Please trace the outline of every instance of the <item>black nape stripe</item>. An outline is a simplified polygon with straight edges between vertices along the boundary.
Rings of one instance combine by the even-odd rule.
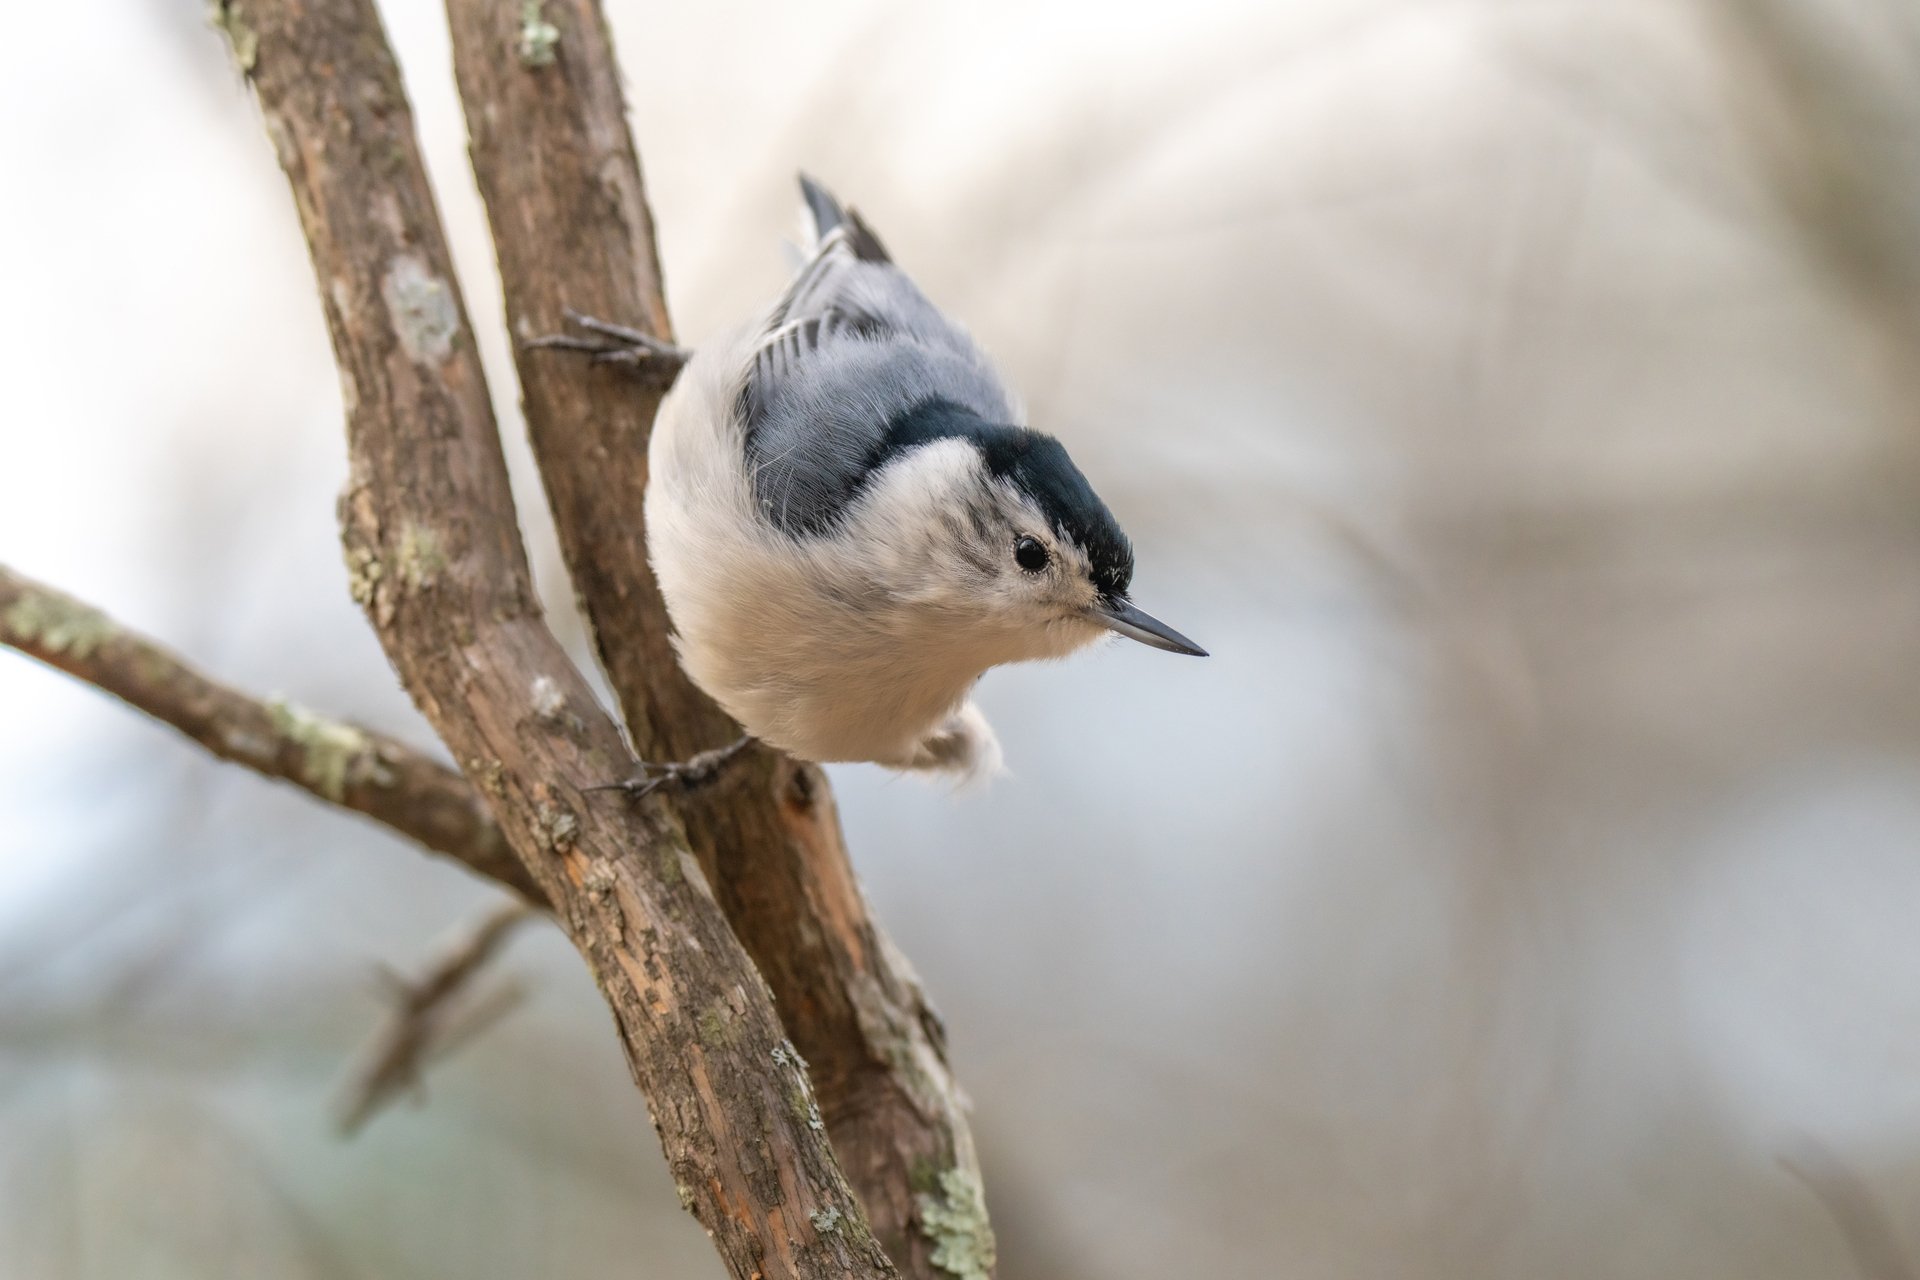
[[[892,418],[867,459],[862,473],[870,476],[893,459],[918,446],[944,439],[966,439],[980,451],[990,475],[1009,480],[1028,495],[1061,533],[1082,548],[1089,557],[1094,584],[1106,598],[1123,598],[1130,584],[1134,560],[1129,540],[1058,440],[1037,430],[989,422],[960,404],[939,396],[922,401]]]

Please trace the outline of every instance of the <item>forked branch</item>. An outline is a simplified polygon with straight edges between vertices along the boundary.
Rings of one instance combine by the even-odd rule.
[[[627,775],[635,764],[612,720],[603,713],[539,616],[487,391],[395,63],[371,0],[249,0],[226,24],[245,21],[244,62],[300,213],[346,395],[351,478],[341,504],[343,538],[357,593],[406,688],[470,777],[486,779],[485,799],[508,840],[590,966],[609,1003],[635,1079],[647,1097],[675,1179],[737,1279],[893,1276],[827,1143],[805,1069],[785,1037],[766,987],[727,925],[670,807],[585,795],[581,786]]]

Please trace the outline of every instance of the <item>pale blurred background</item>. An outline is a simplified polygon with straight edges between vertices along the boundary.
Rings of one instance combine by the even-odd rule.
[[[1920,1260],[1920,11],[1908,0],[1296,0],[1289,4],[611,4],[682,336],[696,344],[778,288],[798,166],[858,202],[908,269],[976,330],[1136,537],[1139,600],[1214,650],[1202,663],[1120,645],[1064,665],[993,673],[982,688],[1014,775],[960,799],[862,767],[835,770],[852,850],[879,912],[941,1005],[976,1112],[1007,1280],[1191,1277],[1822,1277],[1860,1274],[1834,1216],[1782,1160],[1822,1152]],[[388,1111],[350,1143],[331,1132],[333,1091],[381,1011],[377,965],[411,966],[494,895],[371,828],[203,756],[84,687],[0,652],[0,1274],[14,1280],[108,1277],[719,1277],[719,1264],[675,1198],[595,991],[557,934],[525,930],[489,977],[527,1000],[431,1073],[426,1106]],[[93,600],[227,679],[429,740],[348,596],[332,516],[345,470],[338,393],[290,201],[253,107],[194,0],[112,0],[17,24],[0,95],[0,561]],[[388,8],[515,457],[526,455],[438,5],[389,0]],[[560,617],[554,542],[523,466],[522,509]]]

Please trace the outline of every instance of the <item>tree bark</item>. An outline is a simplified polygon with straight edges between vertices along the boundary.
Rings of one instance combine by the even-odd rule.
[[[678,760],[736,737],[739,729],[685,677],[672,651],[667,614],[648,564],[641,530],[648,435],[666,381],[523,345],[526,339],[563,330],[568,307],[672,339],[653,229],[606,21],[597,0],[552,0],[526,9],[489,0],[448,0],[456,71],[469,129],[473,167],[489,214],[528,426],[567,564],[637,750],[652,761]],[[810,1065],[830,1135],[881,1242],[908,1276],[991,1276],[992,1250],[964,1097],[946,1062],[943,1031],[913,972],[876,925],[852,870],[825,775],[814,767],[761,750],[741,764],[728,785],[680,804],[687,831],[734,930],[774,992],[789,1034]]]
[[[0,566],[0,642],[107,692],[185,735],[219,758],[290,783],[331,804],[360,813],[544,907],[547,900],[508,845],[471,786],[461,775],[393,738],[316,713],[283,700],[259,700],[205,677],[162,647],[76,599]]]
[[[351,463],[340,519],[353,587],[406,687],[488,802],[506,837],[590,966],[610,1005],[631,1070],[646,1097],[682,1197],[710,1232],[734,1277],[877,1277],[897,1274],[872,1234],[826,1139],[806,1071],[775,1017],[770,994],[718,908],[681,825],[666,802],[631,803],[616,794],[586,795],[582,786],[626,775],[635,762],[540,617],[516,522],[491,407],[396,67],[371,0],[251,0],[217,14],[251,80],[302,220],[343,385]]]

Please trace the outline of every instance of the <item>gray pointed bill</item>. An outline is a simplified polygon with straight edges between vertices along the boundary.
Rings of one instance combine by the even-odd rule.
[[[1184,655],[1206,657],[1207,652],[1185,636],[1124,600],[1097,602],[1090,611],[1093,619],[1118,634],[1156,648]]]

